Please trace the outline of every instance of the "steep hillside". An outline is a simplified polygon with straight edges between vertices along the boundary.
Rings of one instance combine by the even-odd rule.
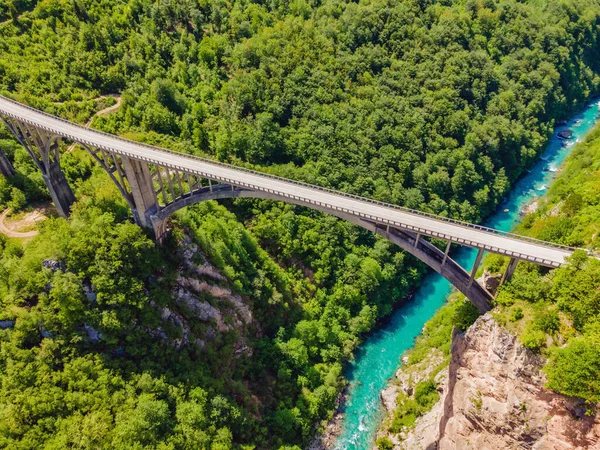
[[[38,234],[25,248],[15,241],[0,239],[0,296],[3,309],[0,319],[0,390],[3,399],[0,403],[0,446],[7,448],[129,448],[161,444],[170,448],[231,448],[233,435],[239,440],[255,440],[267,446],[277,433],[266,434],[264,427],[278,403],[290,395],[274,382],[282,355],[274,342],[265,339],[265,332],[278,317],[271,309],[291,296],[291,286],[280,269],[260,250],[250,236],[222,207],[205,205],[188,211],[181,220],[184,224],[164,249],[157,249],[136,225],[115,222],[115,215],[103,210],[93,201],[78,204],[70,224],[61,219],[48,219]],[[244,274],[259,273],[251,283],[232,277],[231,260],[244,264]],[[224,250],[224,241],[235,250]]]
[[[490,313],[478,319],[465,333],[456,332],[453,336],[449,369],[440,372],[433,378],[440,399],[432,409],[419,418],[414,428],[407,432],[391,436],[394,448],[405,449],[519,449],[526,448],[564,450],[581,449],[594,449],[600,447],[600,414],[589,414],[590,408],[583,400],[555,393],[543,385],[547,380],[542,371],[545,360],[519,343],[516,337],[495,321]],[[418,372],[419,376],[424,375],[423,380],[411,379],[412,384],[429,379],[429,374]],[[408,385],[403,387],[405,395],[411,389]],[[384,440],[380,437],[380,448],[385,448]]]

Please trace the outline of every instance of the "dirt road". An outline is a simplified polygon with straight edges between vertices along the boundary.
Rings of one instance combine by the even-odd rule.
[[[28,238],[36,236],[39,232],[36,230],[25,232],[21,232],[15,231],[7,227],[5,220],[6,216],[10,213],[11,209],[9,208],[0,213],[0,232],[8,237],[19,238]],[[20,220],[15,223],[19,226],[28,225],[33,224],[47,218],[44,215],[38,211],[33,211]]]
[[[116,98],[117,102],[113,105],[109,107],[103,109],[95,113],[88,121],[85,125],[85,127],[89,127],[95,117],[103,115],[108,114],[115,111],[120,107],[121,103],[121,97],[115,93],[110,95],[102,96],[95,99],[95,100],[99,100],[104,98],[111,97]],[[73,143],[68,147],[67,152],[71,152],[77,144]]]

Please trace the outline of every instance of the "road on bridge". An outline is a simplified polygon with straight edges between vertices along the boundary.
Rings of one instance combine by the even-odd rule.
[[[540,241],[531,240],[485,228],[404,209],[332,191],[214,162],[134,142],[84,127],[44,113],[0,96],[0,113],[28,123],[60,136],[117,154],[179,170],[239,187],[268,192],[284,200],[298,200],[303,203],[356,216],[368,221],[395,226],[428,236],[437,237],[464,245],[549,266],[559,266],[565,262],[565,258],[571,255],[574,249],[558,246]]]

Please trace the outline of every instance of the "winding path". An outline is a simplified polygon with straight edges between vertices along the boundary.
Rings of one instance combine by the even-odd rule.
[[[12,230],[7,227],[4,222],[6,217],[11,210],[10,208],[9,208],[0,213],[0,232],[8,237],[15,238],[28,238],[36,236],[39,232],[36,230],[25,232],[20,232]]]
[[[115,98],[117,100],[115,104],[111,106],[105,108],[93,114],[92,116],[84,126],[87,128],[89,128],[92,122],[95,117],[108,114],[117,110],[121,105],[121,96],[117,94],[111,94],[107,95],[104,95],[92,100],[99,100],[110,97]],[[76,141],[68,147],[67,152],[71,152],[77,144]],[[53,102],[56,104],[62,104],[66,102]],[[80,103],[79,101],[75,103]]]

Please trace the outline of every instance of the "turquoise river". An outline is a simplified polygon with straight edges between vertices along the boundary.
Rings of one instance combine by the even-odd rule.
[[[452,290],[450,284],[435,272],[426,277],[412,299],[398,308],[381,328],[370,334],[355,355],[355,360],[348,366],[346,374],[349,381],[348,398],[343,409],[344,415],[341,433],[337,440],[334,449],[339,450],[368,450],[374,446],[374,439],[383,414],[379,394],[398,368],[402,354],[411,347],[424,325],[443,304]],[[583,139],[597,121],[600,103],[596,100],[569,121],[567,125],[556,129],[547,149],[533,168],[517,182],[505,200],[499,207],[497,212],[486,221],[487,226],[506,231],[513,229],[520,219],[519,211],[536,197],[544,194],[552,181],[554,173],[569,153],[576,141]],[[475,260],[476,251],[469,249],[460,249],[453,256],[462,266],[470,270]],[[559,139],[557,133],[566,128],[570,128],[573,132],[572,140],[565,143]]]

